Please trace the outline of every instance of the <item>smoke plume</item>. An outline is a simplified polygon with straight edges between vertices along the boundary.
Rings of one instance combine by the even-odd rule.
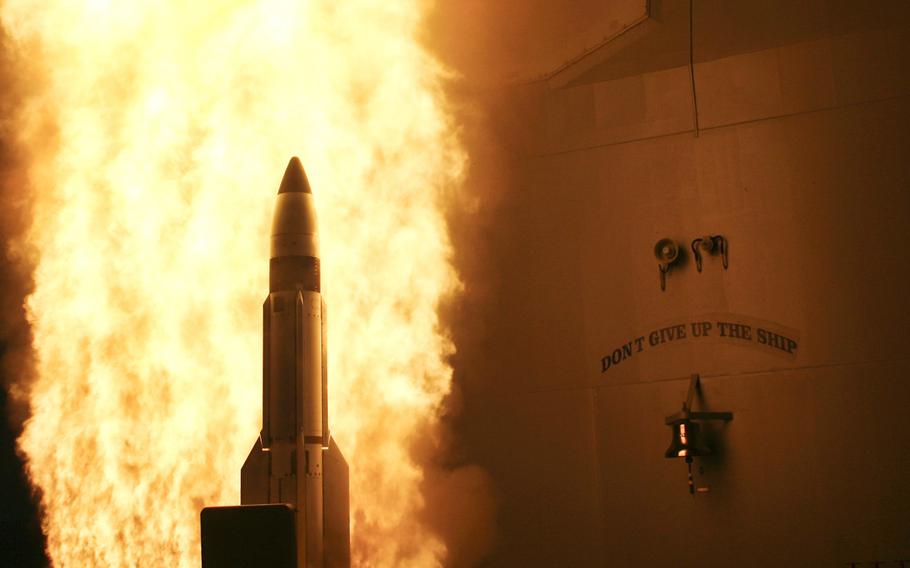
[[[247,235],[265,235],[266,211],[272,194],[258,191],[281,172],[270,158],[301,152],[320,199],[333,333],[334,431],[352,461],[353,550],[358,565],[469,566],[479,564],[494,544],[495,499],[490,479],[460,440],[463,399],[450,342],[477,340],[473,321],[458,319],[475,304],[458,300],[456,270],[465,266],[469,296],[483,289],[468,255],[452,250],[445,223],[478,223],[480,203],[470,190],[451,195],[462,183],[463,152],[453,122],[478,120],[475,102],[456,100],[454,118],[438,85],[439,67],[410,31],[425,4],[293,7],[276,2],[237,3],[214,14],[169,3],[112,7],[96,14],[85,7],[50,3],[37,12],[26,2],[3,3],[26,57],[18,57],[5,36],[0,64],[0,175],[3,254],[0,336],[3,347],[3,385],[11,392],[9,441],[21,433],[34,482],[43,487],[50,554],[72,563],[193,565],[198,555],[198,508],[235,501],[237,470],[255,433],[259,323],[254,319],[262,291],[261,243]],[[34,551],[44,549],[32,498],[22,509],[30,512]],[[477,233],[451,228],[457,247],[470,246]],[[188,297],[187,282],[216,293]],[[198,411],[214,391],[223,404]],[[156,508],[155,518],[139,519],[134,510]],[[466,141],[482,129],[466,125]]]
[[[21,242],[30,222],[30,204],[26,171],[27,155],[24,148],[18,144],[17,119],[28,85],[18,58],[0,21],[0,155],[0,194],[2,201],[0,208],[0,503],[4,504],[0,518],[0,565],[28,567],[46,565],[44,538],[40,530],[38,506],[40,498],[25,476],[23,459],[17,451],[15,441],[28,417],[27,390],[34,377],[34,367],[30,328],[25,316],[24,299],[32,289],[32,260]]]

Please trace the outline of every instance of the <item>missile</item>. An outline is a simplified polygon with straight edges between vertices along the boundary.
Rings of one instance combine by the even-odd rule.
[[[298,568],[348,568],[350,564],[349,537],[348,469],[342,453],[330,435],[328,426],[325,305],[321,293],[319,246],[314,197],[300,159],[293,157],[287,166],[277,194],[272,223],[269,268],[269,293],[263,305],[263,329],[262,430],[241,470],[241,507],[208,507],[201,512],[203,568],[229,566],[284,566]]]

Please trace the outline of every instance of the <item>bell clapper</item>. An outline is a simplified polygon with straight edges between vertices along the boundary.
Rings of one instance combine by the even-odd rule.
[[[694,496],[696,490],[693,477],[692,470],[692,466],[693,458],[690,456],[686,456],[685,461],[687,465],[688,471],[688,485],[690,494]]]

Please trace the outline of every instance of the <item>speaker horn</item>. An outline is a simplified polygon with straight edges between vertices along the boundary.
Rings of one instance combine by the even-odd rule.
[[[679,258],[679,248],[675,241],[669,238],[663,238],[656,242],[654,249],[654,254],[659,262],[660,280],[660,286],[663,292],[666,288],[666,275],[671,265],[675,263]]]
[[[658,259],[660,263],[669,265],[673,263],[678,259],[679,251],[677,244],[671,238],[662,238],[655,244],[654,251],[655,257]]]

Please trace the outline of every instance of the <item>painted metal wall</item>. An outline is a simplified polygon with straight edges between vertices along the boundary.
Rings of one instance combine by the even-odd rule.
[[[695,137],[689,67],[603,61],[565,88],[542,82],[501,88],[495,118],[511,181],[497,202],[493,221],[474,233],[456,231],[456,245],[473,238],[485,244],[485,261],[462,260],[468,288],[468,308],[480,321],[455,325],[458,375],[465,400],[462,433],[475,458],[492,472],[500,493],[499,540],[487,566],[847,566],[850,562],[910,560],[910,353],[907,245],[910,238],[910,37],[905,8],[894,4],[855,14],[843,3],[817,2],[817,11],[800,11],[794,33],[759,33],[787,20],[790,7],[769,4],[761,23],[748,20],[755,2],[697,3],[702,11],[695,68],[700,133]],[[735,412],[733,422],[709,428],[716,455],[701,461],[705,473],[696,477],[711,490],[692,498],[686,490],[684,463],[662,457],[671,437],[663,417],[680,409],[690,372],[702,374],[705,408]],[[699,274],[690,255],[669,273],[666,292],[660,292],[653,244],[668,236],[684,245],[705,233],[726,235],[731,246],[728,270],[712,257]],[[740,321],[752,324],[753,340],[690,337],[651,346],[648,333],[669,324],[696,322]],[[758,327],[784,331],[799,343],[792,354],[761,347],[754,338]],[[603,357],[641,336],[645,347],[605,369]],[[471,295],[471,280],[485,274],[495,282],[482,294]],[[741,46],[731,25],[743,26]],[[623,76],[622,68],[645,71]]]

